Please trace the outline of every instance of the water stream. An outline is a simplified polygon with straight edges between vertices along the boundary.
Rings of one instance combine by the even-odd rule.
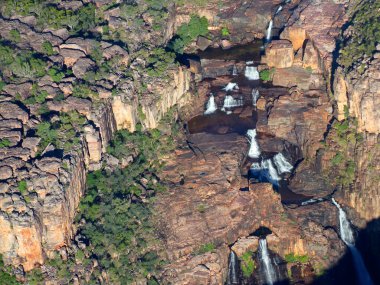
[[[256,129],[252,129],[247,131],[247,136],[249,137],[250,141],[250,146],[249,150],[248,155],[250,158],[259,158],[261,153],[258,143],[256,139],[256,135],[257,135]]]
[[[276,272],[268,251],[266,239],[260,239],[259,242],[259,252],[258,250],[260,262],[264,272],[265,282],[266,285],[272,285],[277,281]]]
[[[214,96],[211,94],[209,98],[209,100],[207,104],[206,111],[205,110],[204,114],[207,115],[214,113],[217,109],[217,105],[216,105]]]
[[[353,231],[350,223],[344,211],[338,203],[337,203],[333,197],[332,200],[333,204],[338,208],[339,212],[340,234],[342,240],[348,247],[352,255],[356,271],[359,284],[364,285],[373,285],[373,282],[367,270],[362,257],[358,250],[355,246],[355,239]]]
[[[239,271],[239,267],[238,258],[235,252],[231,250],[229,257],[228,273],[226,285],[238,285],[240,284]]]
[[[259,72],[258,73],[257,67],[253,66],[246,66],[245,73],[245,77],[250,80],[258,80],[260,79]]]

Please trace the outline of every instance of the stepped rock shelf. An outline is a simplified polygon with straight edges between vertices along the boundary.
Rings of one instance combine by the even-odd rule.
[[[378,17],[372,13],[380,8],[377,0],[305,0],[115,1],[111,0],[55,1],[4,0],[0,7],[0,262],[0,284],[48,284],[221,285],[340,284],[367,285],[380,284],[380,239],[380,41]],[[105,242],[103,230],[114,226],[101,214],[105,196],[112,198],[119,234],[111,231],[119,246]],[[96,225],[89,234],[85,225]],[[103,180],[90,180],[101,175]]]

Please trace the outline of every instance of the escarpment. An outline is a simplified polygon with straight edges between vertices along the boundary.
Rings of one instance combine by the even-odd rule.
[[[375,283],[380,281],[377,266],[380,207],[379,153],[380,55],[376,1],[297,0],[229,1],[46,1],[17,5],[8,0],[0,9],[0,251],[5,265],[0,271],[15,276],[21,282],[100,284],[361,284],[356,260]]]

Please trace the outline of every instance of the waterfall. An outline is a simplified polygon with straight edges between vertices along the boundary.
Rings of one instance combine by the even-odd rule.
[[[273,285],[276,281],[276,273],[272,264],[269,254],[267,246],[267,243],[266,239],[260,239],[259,242],[259,254],[260,262],[263,267],[265,279],[265,284],[268,285]]]
[[[277,181],[281,180],[281,177],[279,176],[277,171],[273,164],[271,159],[267,159],[263,161],[262,162],[262,167],[263,169],[267,169],[269,173],[269,175],[268,179],[270,179],[272,181]]]
[[[240,284],[239,279],[239,267],[238,260],[237,256],[234,251],[231,250],[229,257],[228,273],[226,285],[238,285]]]
[[[249,79],[250,80],[259,80],[260,76],[259,75],[259,71],[258,73],[257,67],[251,66],[246,66],[245,73],[245,77]]]
[[[286,173],[286,172],[290,173],[293,168],[293,167],[287,160],[282,153],[279,153],[274,156],[273,160],[276,166],[279,173],[280,174]]]
[[[373,283],[369,274],[366,268],[362,257],[360,253],[355,246],[355,239],[351,225],[347,218],[346,214],[339,204],[338,204],[333,197],[332,200],[333,204],[338,208],[339,212],[340,235],[342,240],[348,247],[352,255],[357,274],[357,277],[360,285],[372,285]]]
[[[242,98],[236,99],[235,99],[230,95],[226,95],[224,100],[224,104],[222,110],[225,110],[227,108],[231,108],[243,106],[244,103]]]
[[[210,94],[209,100],[207,104],[207,108],[205,112],[203,113],[206,115],[214,113],[217,109],[217,104],[216,106],[215,100],[213,94]]]
[[[259,158],[261,152],[259,148],[258,142],[256,140],[256,136],[257,134],[256,129],[251,129],[247,131],[247,136],[249,137],[250,141],[250,148],[248,154],[249,157],[252,158]]]
[[[239,89],[238,85],[239,84],[230,82],[221,90],[224,90],[228,92],[229,91],[233,91],[235,88],[236,90]]]
[[[278,181],[282,180],[281,179],[281,178],[278,174],[276,169],[273,164],[271,159],[267,159],[265,160],[264,160],[260,163],[253,163],[250,168],[250,169],[255,177],[256,174],[256,176],[260,181],[264,181],[269,182],[275,185],[278,185]]]
[[[232,75],[235,76],[239,75],[238,74],[237,68],[235,64],[233,67]]]
[[[267,29],[266,40],[268,42],[270,42],[271,38],[273,24],[273,20],[271,20],[269,24]]]
[[[283,7],[281,4],[276,11],[275,14],[276,15],[280,13],[282,11]]]
[[[253,89],[252,92],[252,102],[253,106],[256,106],[257,101],[260,96],[259,91],[257,89]]]

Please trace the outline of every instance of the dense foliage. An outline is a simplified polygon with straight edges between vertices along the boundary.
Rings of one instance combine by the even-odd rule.
[[[355,175],[356,167],[355,163],[348,154],[351,148],[358,147],[363,140],[362,134],[357,131],[357,120],[353,118],[348,118],[341,122],[334,122],[332,129],[331,137],[334,142],[339,146],[339,151],[337,151],[335,156],[331,159],[331,164],[334,169],[338,171],[338,175],[335,179],[338,183],[344,186],[348,186],[353,183],[355,179]]]
[[[338,63],[343,66],[347,70],[352,69],[356,63],[360,62],[365,57],[371,57],[376,50],[376,45],[380,43],[380,21],[379,16],[380,6],[380,2],[376,0],[366,0],[360,2],[356,8],[351,20],[349,28],[349,33],[346,38],[341,44],[343,48],[341,48]],[[359,72],[364,71],[364,66],[358,66]]]
[[[37,54],[29,51],[15,52],[15,50],[9,46],[5,45],[4,43],[0,42],[0,72],[11,80],[13,76],[22,78],[33,79],[44,76],[46,73],[46,64],[43,60],[39,58]]]
[[[98,23],[99,19],[96,15],[95,10],[95,6],[92,4],[85,5],[76,10],[60,9],[57,5],[50,1],[36,0],[20,0],[16,1],[12,0],[4,0],[1,11],[7,17],[17,14],[25,16],[32,15],[36,17],[38,26],[42,28],[48,27],[56,29],[65,27],[73,34],[86,32],[92,28]]]
[[[170,47],[177,53],[183,53],[184,48],[197,38],[199,36],[206,36],[208,33],[208,20],[204,17],[200,17],[196,15],[192,15],[189,23],[182,24],[178,29],[176,35],[170,44]]]
[[[41,139],[39,146],[41,151],[43,150],[50,144],[54,145],[56,148],[61,149],[68,151],[75,149],[75,147],[79,145],[80,139],[79,132],[86,121],[86,119],[76,111],[65,113],[61,113],[58,120],[52,121],[45,121],[40,123],[36,128],[36,133]]]
[[[112,284],[128,284],[138,278],[144,277],[154,282],[153,276],[162,265],[163,261],[159,254],[159,244],[154,225],[154,217],[151,206],[156,193],[165,189],[155,174],[160,166],[158,154],[166,153],[174,147],[174,143],[168,144],[174,138],[163,136],[157,129],[150,132],[143,132],[139,131],[132,133],[125,131],[118,132],[108,148],[109,153],[120,158],[131,155],[135,156],[133,163],[122,169],[96,171],[88,175],[86,195],[80,204],[80,214],[77,220],[86,219],[86,224],[81,228],[81,232],[90,241],[91,255],[95,256],[103,270],[106,270]]]
[[[240,264],[243,274],[243,275],[245,278],[249,278],[253,273],[256,267],[253,257],[253,252],[247,251],[249,252],[245,252],[241,257],[241,266]]]

